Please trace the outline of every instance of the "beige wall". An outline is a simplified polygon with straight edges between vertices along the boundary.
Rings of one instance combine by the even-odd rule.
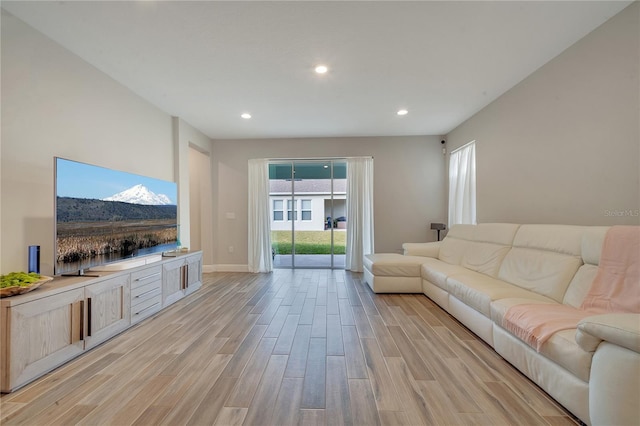
[[[411,137],[377,137],[261,140],[213,140],[212,169],[214,185],[213,215],[214,219],[214,258],[217,265],[247,265],[247,200],[248,196],[247,163],[250,158],[314,158],[364,156],[374,156],[374,197],[375,247],[377,252],[393,252],[401,250],[401,243],[411,241],[435,241],[435,232],[427,229],[430,222],[441,222],[445,220],[444,167],[444,158],[439,136],[415,136]],[[227,213],[233,213],[236,219],[227,219]],[[229,245],[234,247],[233,253],[228,252]]]
[[[175,174],[174,179],[178,184],[178,221],[179,225],[180,241],[183,247],[193,248],[190,237],[201,229],[198,223],[196,231],[191,230],[191,217],[190,210],[192,201],[190,195],[191,191],[190,186],[190,182],[192,173],[190,172],[191,158],[190,150],[195,149],[208,155],[211,148],[211,140],[201,132],[178,117],[173,117],[174,147],[174,166]],[[203,261],[206,266],[207,254],[203,253]],[[198,178],[199,172],[195,171],[193,174],[194,178]]]
[[[41,245],[41,271],[46,274],[53,273],[54,225],[54,156],[174,181],[174,136],[171,116],[154,107],[118,83],[12,16],[2,11],[2,117],[1,176],[1,246],[0,271],[27,270],[27,245]]]
[[[636,2],[548,63],[511,90],[455,129],[447,137],[448,150],[454,149],[472,140],[477,140],[477,222],[557,223],[594,225],[639,224],[640,194],[640,90],[639,75],[640,5]]]
[[[211,215],[212,211],[211,205],[212,197],[211,160],[209,152],[204,151],[198,147],[191,145],[189,149],[189,192],[190,202],[189,206],[190,222],[190,233],[191,239],[189,247],[193,250],[203,250],[203,264],[207,267],[213,265],[213,223]]]
[[[52,41],[3,11],[2,18],[2,127],[0,173],[0,273],[27,268],[27,245],[42,245],[42,272],[53,272],[53,157],[57,156],[179,182],[182,243],[190,245],[189,181],[200,172],[189,172],[189,146],[210,154],[213,189],[209,207],[201,207],[199,227],[211,226],[212,242],[206,264],[247,265],[247,160],[251,158],[314,158],[370,155],[375,157],[375,225],[376,251],[399,251],[403,241],[434,241],[435,233],[427,229],[429,222],[446,221],[445,160],[441,153],[440,136],[212,141],[180,119],[169,116]],[[637,2],[553,60],[447,135],[449,151],[471,140],[477,140],[478,182],[478,221],[493,221],[592,224],[640,223],[637,212],[640,207],[639,50],[639,6]],[[235,219],[228,219],[225,213],[235,213]],[[206,236],[198,242],[204,249]]]

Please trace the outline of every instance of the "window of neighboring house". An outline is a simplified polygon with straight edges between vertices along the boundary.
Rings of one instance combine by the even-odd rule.
[[[312,219],[312,211],[311,200],[301,200],[301,212],[302,220],[305,221],[311,221]]]
[[[281,200],[273,200],[273,220],[276,221],[282,221],[283,219],[283,201]]]
[[[291,199],[287,200],[287,208],[288,212],[287,219],[289,221],[293,220],[297,220],[297,200],[289,200]]]
[[[458,224],[476,224],[476,175],[475,152],[475,141],[473,141],[451,152],[450,156],[449,173],[449,227]]]

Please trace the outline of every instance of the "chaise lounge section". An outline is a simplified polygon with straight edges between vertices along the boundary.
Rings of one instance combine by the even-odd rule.
[[[364,278],[373,291],[379,293],[424,293],[486,342],[498,353],[584,422],[588,424],[626,425],[640,423],[640,345],[640,284],[637,280],[637,262],[629,267],[631,283],[625,296],[630,302],[632,312],[614,313],[583,310],[583,304],[599,271],[602,247],[610,227],[596,227],[557,225],[482,224],[453,226],[444,241],[431,243],[404,243],[404,254],[375,254],[364,256]],[[512,323],[506,320],[517,310],[525,314],[543,311],[576,313],[580,319],[574,324],[550,333],[550,337],[536,345],[514,332]],[[624,227],[629,229],[632,241],[640,240],[640,227]]]

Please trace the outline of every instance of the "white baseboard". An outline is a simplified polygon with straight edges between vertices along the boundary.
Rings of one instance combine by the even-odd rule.
[[[220,272],[249,272],[248,265],[238,264],[219,264],[215,265],[203,265],[203,273]]]

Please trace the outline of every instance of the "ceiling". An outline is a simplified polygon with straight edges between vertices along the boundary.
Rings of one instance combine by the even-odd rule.
[[[444,135],[632,2],[628,1],[423,1],[288,1],[227,1],[70,1],[20,2],[2,1],[2,7],[71,51],[162,110],[179,117],[214,139],[416,135]],[[322,63],[330,67],[325,75],[316,74],[313,67]],[[409,114],[400,117],[395,113],[404,107]],[[246,111],[253,116],[247,120],[239,116]]]

